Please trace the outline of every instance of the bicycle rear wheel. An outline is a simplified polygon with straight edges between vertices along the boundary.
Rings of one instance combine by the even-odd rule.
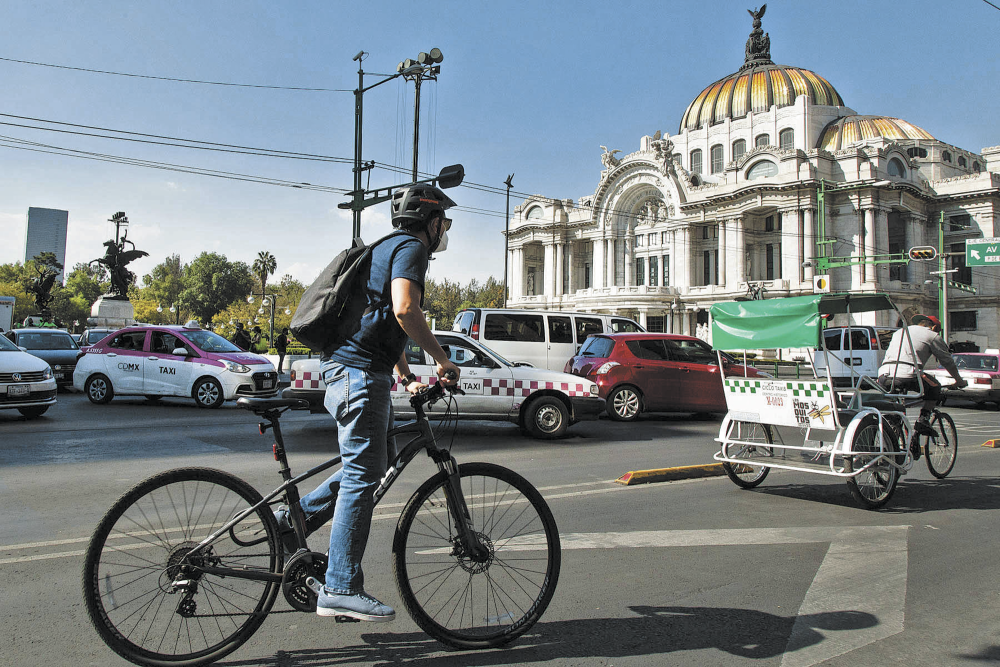
[[[873,415],[867,415],[863,420],[855,433],[851,446],[853,452],[872,452],[872,454],[863,454],[845,457],[844,468],[847,473],[871,465],[854,476],[847,478],[847,484],[853,497],[867,509],[876,509],[886,504],[891,498],[896,488],[900,472],[890,461],[895,458],[891,453],[901,451],[903,444],[900,436],[887,419],[882,420],[882,438],[880,436],[878,419]]]
[[[947,476],[954,467],[957,457],[958,440],[956,427],[952,418],[946,413],[935,410],[931,424],[938,433],[935,437],[921,436],[922,443],[927,466],[932,475],[939,479]]]
[[[449,478],[443,471],[425,482],[409,500],[399,520],[393,544],[394,573],[403,602],[414,621],[429,635],[450,646],[461,648],[483,648],[500,646],[523,634],[537,621],[550,602],[558,580],[561,558],[558,530],[550,510],[539,492],[521,476],[501,466],[484,463],[472,463],[459,466],[462,492],[470,514],[472,527],[490,553],[484,562],[477,562],[463,553],[445,493]]]
[[[84,564],[83,591],[88,613],[98,633],[111,649],[124,658],[140,665],[202,665],[218,659],[242,645],[262,623],[274,601],[281,583],[208,573],[203,568],[231,568],[249,575],[280,572],[282,563],[276,523],[267,504],[193,555],[196,546],[236,515],[262,500],[260,494],[247,483],[227,473],[205,468],[168,470],[139,483],[120,498],[101,520],[89,544]]]

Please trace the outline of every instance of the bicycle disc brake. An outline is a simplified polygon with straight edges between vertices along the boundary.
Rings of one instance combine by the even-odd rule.
[[[325,554],[302,551],[292,556],[285,565],[282,577],[281,590],[289,604],[296,610],[307,612],[316,612],[318,591],[307,583],[308,578],[324,581],[328,560]]]

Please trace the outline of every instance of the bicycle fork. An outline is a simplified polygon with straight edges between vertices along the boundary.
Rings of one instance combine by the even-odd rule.
[[[471,515],[461,487],[461,477],[459,473],[457,463],[450,453],[445,453],[437,462],[439,469],[447,474],[447,479],[443,489],[447,501],[448,509],[456,528],[456,532],[453,555],[459,557],[464,557],[478,563],[485,563],[490,558],[490,550],[483,543],[478,534],[473,528]]]

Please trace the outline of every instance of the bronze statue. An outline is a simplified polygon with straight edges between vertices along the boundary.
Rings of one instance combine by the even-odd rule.
[[[112,295],[118,298],[127,299],[128,288],[135,282],[135,275],[125,268],[127,264],[141,257],[148,256],[147,252],[137,250],[134,243],[128,240],[126,230],[119,241],[109,240],[103,244],[106,248],[106,253],[103,258],[92,260],[89,264],[98,263],[106,266],[110,275]],[[125,243],[131,245],[131,250],[125,250]]]
[[[763,4],[759,10],[747,10],[753,19],[753,28],[747,41],[745,51],[745,63],[742,70],[757,64],[765,64],[770,63],[770,44],[769,35],[762,30],[762,18],[766,10],[766,4]]]
[[[51,312],[49,307],[53,298],[51,291],[58,273],[50,265],[42,265],[36,264],[35,269],[38,274],[27,287],[27,291],[33,293],[35,302],[40,314],[44,320],[51,320]]]

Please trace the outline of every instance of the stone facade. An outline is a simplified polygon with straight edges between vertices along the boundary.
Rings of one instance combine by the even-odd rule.
[[[614,313],[635,318],[651,330],[708,336],[708,307],[763,287],[765,298],[812,294],[817,257],[855,258],[853,264],[828,271],[833,292],[887,292],[903,312],[938,312],[938,262],[886,262],[919,245],[939,246],[939,231],[943,226],[943,249],[948,256],[949,279],[976,288],[976,294],[951,288],[948,295],[950,341],[981,349],[1000,346],[997,311],[1000,275],[995,267],[964,267],[964,240],[1000,236],[1000,147],[986,148],[978,154],[940,142],[926,132],[899,119],[860,115],[845,105],[824,79],[804,70],[774,64],[757,54],[751,61],[750,47],[743,70],[708,87],[690,106],[676,135],[643,136],[637,151],[623,156],[604,147],[595,192],[576,200],[531,196],[516,207],[509,223],[509,307]],[[735,117],[731,100],[711,106],[714,96],[743,94],[739,77],[748,82],[746,115]],[[894,326],[881,315],[864,314],[856,322]]]

